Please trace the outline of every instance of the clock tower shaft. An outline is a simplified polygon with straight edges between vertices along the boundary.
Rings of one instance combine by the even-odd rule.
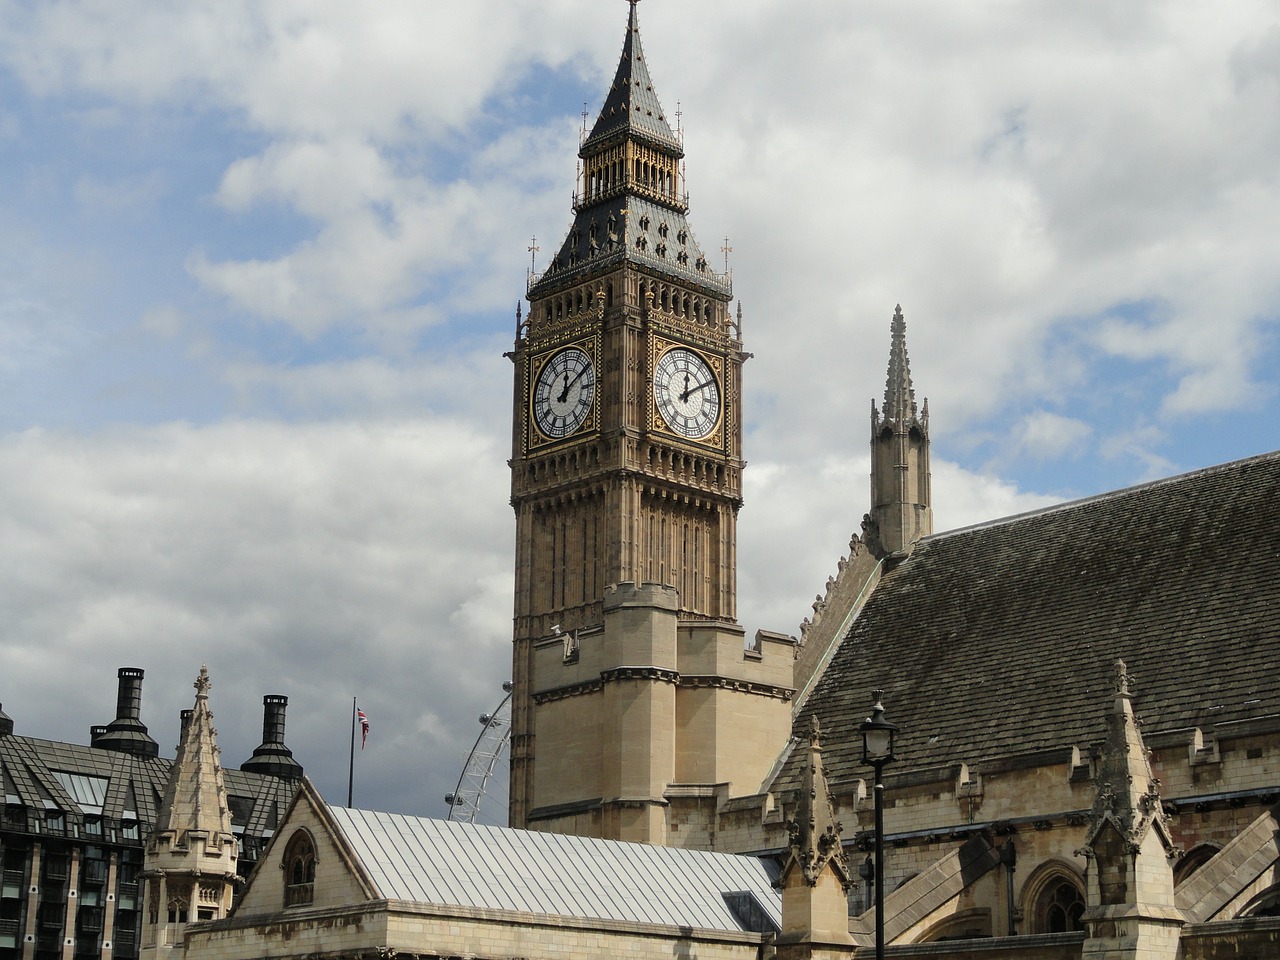
[[[736,519],[742,500],[741,319],[730,312],[731,282],[711,268],[687,221],[680,138],[669,125],[649,78],[632,1],[622,58],[599,117],[581,144],[573,223],[544,273],[530,279],[528,317],[518,317],[514,361],[512,488],[516,540],[510,815],[511,825],[658,841],[665,837],[665,794],[673,782],[728,776],[689,739],[680,745],[678,713],[690,713],[689,727],[719,723],[718,691],[732,686],[720,664],[717,649],[759,674],[757,659],[744,660],[743,630],[736,623]],[[789,665],[765,687],[772,706],[786,703],[781,686],[790,682]],[[695,699],[684,666],[704,681]]]

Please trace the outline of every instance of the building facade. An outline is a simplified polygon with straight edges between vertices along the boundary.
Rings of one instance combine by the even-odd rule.
[[[141,956],[144,903],[141,888],[147,839],[159,823],[174,761],[164,758],[141,718],[142,669],[120,668],[118,679],[116,716],[109,724],[92,727],[89,746],[18,735],[14,720],[0,713],[0,774],[4,789],[3,817],[0,821],[0,960],[132,960]],[[266,698],[263,743],[241,769],[225,771],[227,813],[239,853],[239,874],[248,875],[291,801],[303,773],[283,741],[285,697]],[[264,770],[264,756],[274,765]]]
[[[574,225],[544,274],[531,280],[529,318],[518,325],[512,473],[517,532],[512,824],[538,829],[784,857],[805,781],[807,729],[820,720],[832,808],[859,871],[846,878],[851,936],[864,935],[872,802],[857,731],[877,687],[904,735],[888,779],[886,880],[896,899],[889,921],[895,945],[1004,939],[1045,956],[1124,956],[1121,915],[1141,918],[1142,956],[1211,949],[1187,934],[1199,922],[1266,924],[1280,894],[1273,852],[1250,846],[1259,873],[1231,876],[1232,897],[1211,908],[1186,905],[1202,869],[1221,877],[1233,846],[1263,835],[1280,790],[1280,690],[1270,680],[1280,659],[1280,555],[1275,548],[1280,455],[1267,456],[958,531],[933,533],[928,402],[917,406],[902,308],[893,311],[883,405],[872,404],[870,504],[858,530],[795,639],[761,632],[752,638],[734,621],[732,527],[741,499],[740,375],[745,349],[726,285],[693,242],[681,189],[679,136],[667,123],[641,50],[633,2],[621,62],[596,124],[584,139]],[[1116,662],[1127,663],[1125,703],[1142,722],[1150,789],[1130,797],[1106,768]],[[1129,816],[1124,840],[1099,844],[1100,801],[1160,813],[1150,834]],[[1123,845],[1148,864],[1141,878],[1098,886]]]

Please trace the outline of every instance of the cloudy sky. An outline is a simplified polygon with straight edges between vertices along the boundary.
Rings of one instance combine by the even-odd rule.
[[[263,693],[289,695],[288,742],[329,800],[344,801],[351,699],[358,696],[374,727],[357,765],[357,804],[437,816],[509,668],[513,518],[508,505],[512,331],[535,244],[544,262],[567,230],[583,102],[593,119],[618,61],[628,7],[619,0],[439,0],[0,1],[0,702],[22,734],[85,742],[88,726],[112,718],[117,666],[145,668],[144,719],[168,753],[200,663],[209,664],[225,762],[237,766],[259,741]],[[746,335],[747,501],[740,518],[740,610],[745,626],[795,632],[867,509],[869,401],[883,392],[890,315],[903,304],[917,392],[930,400],[937,527],[950,528],[1274,449],[1280,344],[1280,35],[1274,2],[850,2],[846,0],[650,0],[639,7],[646,54],[666,113],[683,119],[693,226],[709,252],[728,244]]]

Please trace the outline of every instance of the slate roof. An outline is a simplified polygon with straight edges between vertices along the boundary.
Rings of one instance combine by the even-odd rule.
[[[625,195],[615,195],[578,208],[566,237],[543,274],[529,287],[531,300],[584,276],[609,270],[625,261],[706,291],[726,301],[731,295],[730,279],[717,273],[700,247],[687,220],[682,202],[658,203],[629,190]],[[619,138],[629,138],[655,146],[668,156],[683,157],[683,148],[669,124],[654,89],[640,43],[636,4],[631,5],[625,41],[616,74],[592,131],[583,142],[580,153],[583,157]]]
[[[823,761],[833,782],[866,776],[857,726],[869,713],[871,689],[882,686],[887,717],[902,726],[893,774],[1096,744],[1104,740],[1116,658],[1124,658],[1132,678],[1133,704],[1148,742],[1163,732],[1227,725],[1280,713],[1280,453],[1273,453],[992,523],[924,538],[907,560],[885,575],[798,715],[796,730],[807,729],[808,716],[816,712],[827,735]],[[798,786],[801,767],[794,756],[773,786],[782,789]]]
[[[627,31],[615,77],[597,120],[583,148],[625,133],[683,154],[680,142],[667,121],[649,74],[641,45],[636,4],[631,3]]]
[[[739,932],[749,928],[739,920],[725,894],[749,894],[776,930],[781,924],[781,895],[771,886],[778,873],[776,865],[753,857],[510,829],[329,806],[327,810],[371,878],[381,897],[393,900],[541,914],[592,920],[607,920]]]
[[[160,803],[173,761],[69,743],[15,735],[0,736],[0,780],[3,784],[6,806],[24,806],[33,833],[41,831],[38,824],[51,803],[66,815],[68,836],[79,835],[85,816],[101,816],[109,838],[122,822],[136,821],[143,839],[157,819]],[[297,789],[298,782],[243,771],[223,769],[235,834],[255,840],[270,836]],[[19,832],[12,817],[5,816],[5,832]]]
[[[696,287],[702,287],[727,299],[730,289],[728,281],[714,270],[701,248],[685,215],[679,211],[638,196],[630,195],[614,197],[581,210],[547,270],[530,291],[536,297],[545,283],[557,285],[564,280],[584,273],[607,269],[625,260]]]

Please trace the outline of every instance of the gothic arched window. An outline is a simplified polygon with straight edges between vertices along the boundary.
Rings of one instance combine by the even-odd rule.
[[[1176,886],[1184,881],[1220,851],[1221,847],[1212,843],[1204,843],[1187,850],[1178,860],[1174,866],[1174,882]]]
[[[1033,873],[1024,889],[1024,902],[1029,908],[1026,913],[1032,923],[1031,933],[1057,933],[1083,930],[1082,915],[1085,909],[1083,888],[1078,873],[1068,863],[1051,861],[1044,864]]]
[[[316,861],[315,846],[310,834],[304,829],[298,829],[290,839],[285,849],[282,867],[284,874],[284,906],[306,905],[313,902]]]

